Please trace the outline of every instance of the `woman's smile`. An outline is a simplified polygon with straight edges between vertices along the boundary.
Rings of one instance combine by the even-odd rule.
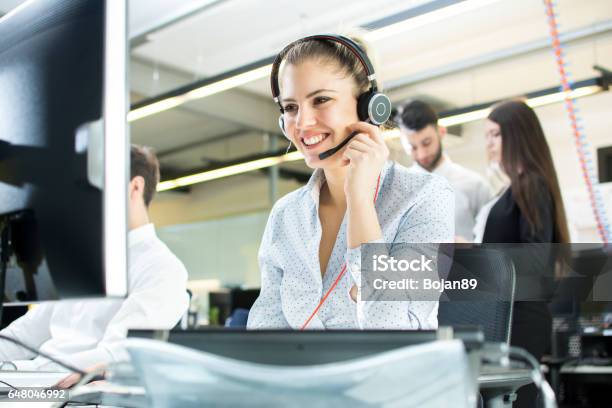
[[[303,133],[299,138],[304,148],[308,150],[315,149],[322,145],[329,137],[331,133],[319,132],[310,132],[306,133]]]

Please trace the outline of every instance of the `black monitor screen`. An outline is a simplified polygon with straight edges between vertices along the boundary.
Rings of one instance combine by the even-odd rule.
[[[598,148],[597,151],[598,160],[598,164],[599,182],[602,183],[612,182],[612,146],[608,146],[606,147]]]
[[[79,130],[87,123],[101,119],[103,111],[105,2],[100,0],[42,0],[27,2],[0,19],[0,226],[10,227],[13,259],[9,264],[7,295],[10,300],[39,300],[51,297],[91,296],[104,294],[103,185],[96,182],[88,168],[88,141]],[[49,289],[48,271],[53,278],[53,289]]]

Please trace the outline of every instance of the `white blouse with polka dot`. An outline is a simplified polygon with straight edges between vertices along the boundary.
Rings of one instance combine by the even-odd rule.
[[[248,329],[300,329],[315,309],[323,296],[336,279],[346,261],[349,267],[347,272],[308,325],[309,329],[437,329],[438,301],[353,301],[348,294],[352,286],[360,281],[360,248],[347,249],[347,217],[343,220],[324,275],[320,272],[319,247],[322,230],[318,214],[320,188],[325,181],[323,170],[317,169],[307,184],[277,201],[270,214],[259,251],[259,264],[261,272],[261,294],[249,312]],[[437,243],[454,241],[454,193],[446,180],[436,175],[411,173],[401,165],[388,161],[382,170],[378,197],[375,205],[383,237],[375,242],[398,243]]]

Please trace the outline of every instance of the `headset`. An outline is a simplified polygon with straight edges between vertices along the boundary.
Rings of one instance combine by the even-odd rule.
[[[391,114],[391,101],[384,93],[378,92],[376,77],[372,64],[367,55],[363,50],[356,42],[349,38],[344,36],[331,34],[323,34],[304,37],[291,43],[282,50],[276,57],[273,63],[270,78],[272,95],[275,102],[280,108],[279,126],[284,136],[289,139],[285,131],[284,120],[284,109],[280,100],[280,88],[278,80],[279,69],[282,61],[289,50],[298,43],[314,40],[319,41],[329,41],[341,44],[347,48],[360,62],[364,68],[370,85],[370,89],[358,96],[357,109],[358,117],[360,121],[365,121],[375,125],[382,125],[388,120]],[[358,132],[352,132],[346,139],[337,146],[318,155],[321,160],[333,155],[345,146]]]

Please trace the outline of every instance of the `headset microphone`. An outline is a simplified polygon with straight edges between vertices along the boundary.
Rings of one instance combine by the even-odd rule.
[[[349,135],[345,140],[335,147],[321,153],[318,156],[320,160],[323,160],[333,155],[343,148],[352,138],[358,134],[358,133],[359,132],[355,131],[350,134]]]

